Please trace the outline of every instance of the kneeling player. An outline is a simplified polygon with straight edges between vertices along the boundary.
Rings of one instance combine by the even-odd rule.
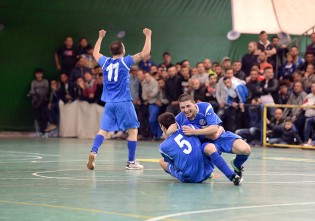
[[[163,157],[160,161],[161,167],[168,173],[182,182],[187,183],[199,183],[209,178],[212,174],[214,166],[213,165],[207,156],[203,154],[201,148],[201,144],[199,140],[196,136],[186,136],[181,129],[179,129],[168,136],[165,141],[160,144],[160,152]],[[163,132],[166,132],[169,127],[174,124],[176,125],[175,116],[171,113],[167,112],[160,115],[158,119],[160,125]]]
[[[184,94],[179,97],[179,104],[181,111],[176,117],[176,122],[182,129],[185,135],[193,135],[208,138],[206,139],[202,139],[204,149],[204,153],[210,158],[212,163],[230,180],[236,185],[240,185],[242,181],[243,164],[248,158],[251,152],[250,146],[239,136],[231,132],[225,130],[219,125],[223,122],[214,112],[211,104],[204,102],[195,103],[194,99],[189,94]],[[232,171],[221,156],[221,152],[236,154],[236,158],[230,162],[235,171]],[[188,126],[190,124],[195,125],[197,128],[192,128]]]

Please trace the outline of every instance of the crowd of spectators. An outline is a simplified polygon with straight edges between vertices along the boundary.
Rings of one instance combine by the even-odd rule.
[[[140,123],[139,133],[140,139],[154,139],[158,140],[163,138],[157,119],[159,114],[168,111],[178,115],[180,110],[177,99],[183,93],[188,93],[192,95],[196,102],[209,102],[222,120],[225,129],[237,133],[253,144],[261,142],[262,115],[262,105],[269,104],[279,104],[300,105],[300,108],[268,108],[267,122],[268,132],[268,142],[273,143],[301,144],[312,145],[315,114],[315,109],[306,107],[315,105],[315,58],[315,33],[311,34],[311,44],[307,46],[305,56],[301,56],[298,47],[294,45],[290,47],[284,44],[279,45],[279,38],[275,35],[269,41],[267,32],[262,31],[257,40],[248,43],[248,52],[240,59],[232,60],[228,57],[224,57],[219,61],[212,62],[210,58],[206,58],[194,65],[185,59],[173,64],[171,54],[166,51],[163,55],[163,60],[162,64],[156,64],[150,56],[132,67],[130,71],[130,90]],[[98,66],[92,55],[93,49],[85,37],[80,39],[79,47],[74,46],[72,37],[66,37],[64,44],[55,54],[56,69],[60,71],[60,78],[51,80],[49,85],[43,76],[43,70],[39,69],[35,70],[35,79],[32,83],[30,94],[37,121],[39,122],[40,132],[45,133],[58,125],[58,100],[68,103],[77,99],[93,103],[104,104],[100,99],[103,87],[103,81],[102,68]],[[285,139],[288,135],[291,139]]]

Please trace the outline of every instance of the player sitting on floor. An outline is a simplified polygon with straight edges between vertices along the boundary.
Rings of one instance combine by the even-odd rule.
[[[209,156],[213,164],[230,180],[236,185],[240,185],[242,181],[242,176],[243,166],[242,166],[247,159],[251,152],[250,146],[237,135],[231,132],[225,131],[221,125],[222,121],[214,112],[211,104],[204,102],[195,103],[194,99],[189,94],[184,94],[179,97],[179,105],[182,112],[176,116],[176,121],[186,135],[198,135],[203,143],[204,153]],[[236,154],[236,158],[230,162],[234,169],[234,173],[221,156],[221,152]],[[190,123],[192,125],[196,125],[196,128],[189,127]]]
[[[209,178],[212,174],[214,166],[213,165],[207,156],[202,153],[200,140],[195,136],[188,136],[183,133],[182,129],[177,129],[176,131],[168,136],[165,141],[160,144],[160,152],[163,157],[160,161],[160,164],[163,169],[172,176],[185,183],[199,183]],[[176,126],[175,118],[173,114],[169,112],[167,112],[160,115],[158,119],[160,126],[163,132],[166,132],[168,128],[172,125]]]

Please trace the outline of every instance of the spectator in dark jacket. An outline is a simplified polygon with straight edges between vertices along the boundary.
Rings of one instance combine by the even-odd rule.
[[[60,83],[61,81],[59,92],[59,98],[65,103],[72,102],[74,99],[74,93],[73,86],[69,84],[69,82],[67,74],[63,73],[60,76]]]
[[[278,126],[274,126],[272,129],[273,131],[281,133],[279,138],[273,138],[269,139],[269,143],[272,144],[302,144],[302,141],[298,133],[298,132],[294,126],[292,119],[289,117],[284,120],[284,123]]]
[[[274,73],[272,68],[270,67],[268,67],[264,69],[264,72],[265,80],[261,81],[261,93],[262,95],[266,95],[270,94],[275,102],[276,100],[277,102],[278,96],[279,83],[278,80],[273,78],[274,77]]]
[[[182,88],[180,78],[177,74],[177,71],[175,66],[170,66],[168,69],[169,78],[166,80],[165,89],[165,94],[169,102],[169,104],[166,111],[169,112],[174,113],[172,114],[177,115],[180,111],[179,107],[178,98],[182,93]]]

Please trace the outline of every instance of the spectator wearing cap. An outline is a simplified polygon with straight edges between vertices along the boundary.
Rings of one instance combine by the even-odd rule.
[[[231,68],[231,61],[229,57],[223,57],[221,61],[222,66],[224,71]]]

